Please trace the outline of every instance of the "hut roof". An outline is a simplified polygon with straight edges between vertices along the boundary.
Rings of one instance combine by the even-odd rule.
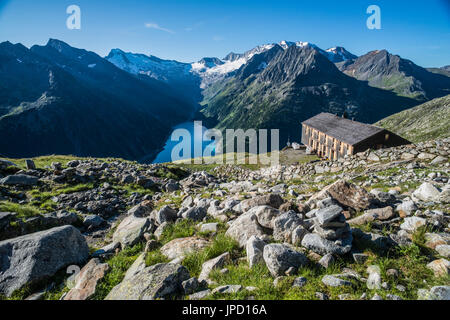
[[[330,113],[321,113],[301,123],[304,124],[346,143],[350,145],[355,145],[385,130],[368,124],[363,123],[340,117]]]

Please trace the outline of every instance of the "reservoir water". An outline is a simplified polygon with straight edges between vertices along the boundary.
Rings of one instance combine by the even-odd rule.
[[[197,145],[201,146],[202,153],[208,148],[212,148],[214,151],[214,141],[210,140],[203,140],[202,138],[203,134],[208,128],[201,126],[201,135],[194,135],[194,121],[182,123],[173,128],[173,132],[172,133],[167,140],[163,150],[158,154],[153,163],[157,163],[172,162],[172,152],[173,148],[181,142],[185,142],[182,140],[189,137],[190,153],[185,151],[185,154],[181,153],[180,154],[181,159],[188,159],[194,157],[194,146],[197,142]],[[172,134],[179,129],[185,129],[184,133],[189,133],[188,135],[184,135],[178,140],[172,142]]]

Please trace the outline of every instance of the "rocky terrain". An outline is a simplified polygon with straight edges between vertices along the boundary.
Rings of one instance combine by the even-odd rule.
[[[2,299],[58,299],[71,300],[102,299],[254,299],[381,300],[450,299],[450,191],[449,174],[450,138],[394,148],[365,152],[333,162],[316,160],[311,162],[270,167],[228,166],[177,164],[145,165],[123,160],[61,157],[43,157],[32,159],[0,159],[0,292]]]

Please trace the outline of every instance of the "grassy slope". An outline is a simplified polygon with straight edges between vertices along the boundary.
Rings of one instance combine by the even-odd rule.
[[[415,107],[390,116],[376,123],[375,125],[380,126],[394,132],[407,139],[413,142],[419,142],[433,139],[450,137],[450,94],[444,97],[435,99]]]

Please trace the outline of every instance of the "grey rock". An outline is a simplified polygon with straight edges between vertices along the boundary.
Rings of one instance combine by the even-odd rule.
[[[246,244],[246,248],[247,260],[249,264],[250,269],[251,268],[256,264],[264,262],[263,257],[263,253],[264,247],[266,244],[266,242],[262,240],[255,236],[251,236],[247,242]]]
[[[304,286],[305,284],[306,286],[307,280],[305,277],[299,277],[295,279],[294,280],[292,286],[295,287],[300,287],[300,288]]]
[[[118,242],[113,242],[95,251],[92,255],[94,258],[97,257],[103,257],[114,254],[116,250],[116,249],[120,248],[120,243]]]
[[[2,159],[0,159],[0,169],[2,169],[12,166],[17,166],[16,164],[10,161]]]
[[[409,217],[405,218],[403,223],[400,226],[401,229],[411,233],[415,231],[419,228],[426,225],[427,222],[426,219],[414,216],[413,217]]]
[[[163,206],[156,214],[156,221],[159,225],[165,222],[174,222],[177,218],[177,211],[169,206],[165,205],[167,206]]]
[[[265,195],[246,200],[243,201],[233,207],[233,210],[241,213],[246,212],[251,208],[253,207],[267,205],[277,209],[281,206],[284,202],[283,198],[280,195],[276,194],[267,194],[269,195]]]
[[[266,264],[270,272],[274,277],[284,275],[287,270],[292,267],[296,270],[301,266],[305,265],[308,261],[305,255],[292,249],[286,245],[280,244],[269,244],[264,247],[263,253],[263,257]]]
[[[231,223],[225,235],[230,237],[234,239],[239,242],[240,247],[244,247],[251,236],[256,236],[263,239],[267,235],[265,229],[258,223],[256,215],[248,212],[243,214]]]
[[[200,230],[202,232],[217,232],[218,228],[218,223],[206,223],[201,225]]]
[[[315,217],[316,215],[316,220],[319,225],[323,227],[330,226],[330,222],[331,222],[336,219],[340,216],[342,212],[342,208],[336,205],[332,205],[334,206],[327,207],[316,212]]]
[[[187,255],[196,251],[199,251],[205,248],[209,243],[208,241],[202,238],[197,237],[193,237],[177,238],[172,240],[161,247],[160,251],[164,255],[169,259],[174,259],[186,256]]]
[[[440,255],[444,257],[449,258],[450,256],[450,245],[443,244],[435,246],[435,249],[439,254]]]
[[[143,218],[137,217],[133,215],[129,215],[120,223],[113,235],[113,242],[120,242],[123,248],[134,245],[143,238],[143,234],[150,228],[151,222],[149,218]]]
[[[416,189],[412,195],[412,197],[425,202],[430,201],[434,201],[438,200],[440,195],[440,191],[432,184],[428,182],[424,182],[418,189]]]
[[[18,174],[14,175],[10,175],[2,179],[0,179],[0,184],[3,185],[8,185],[27,186],[32,186],[37,185],[38,181],[38,178],[33,176],[22,174]]]
[[[328,253],[329,254],[324,255],[318,262],[321,266],[325,268],[329,268],[335,261],[335,259],[332,254]]]
[[[105,299],[106,300],[152,300],[166,297],[182,293],[182,282],[190,278],[188,270],[181,265],[168,263],[167,264],[161,263],[143,269],[138,273],[128,279],[124,279],[121,283],[112,289]]]
[[[200,291],[195,293],[188,296],[189,300],[200,300],[212,294],[212,291],[209,289],[205,289],[207,290]]]
[[[227,294],[232,293],[236,293],[242,290],[244,288],[240,285],[225,285],[217,287],[216,288],[212,290],[212,294],[216,293]]]
[[[26,159],[25,161],[26,167],[29,170],[35,170],[36,168],[34,161],[30,159]]]
[[[124,279],[124,280],[129,279],[133,277],[146,268],[146,261],[145,263],[146,257],[146,253],[141,253],[138,257],[128,269],[125,274]]]
[[[300,245],[305,235],[309,233],[309,232],[305,227],[301,225],[294,229],[291,236],[292,244],[295,245]]]
[[[103,218],[97,215],[89,215],[87,216],[86,216],[83,222],[83,224],[87,227],[93,227],[95,228],[101,226],[105,221]]]
[[[322,283],[323,283],[327,286],[336,287],[347,286],[351,286],[352,284],[350,281],[341,279],[338,277],[331,275],[325,275],[322,279]]]
[[[254,214],[257,218],[258,223],[263,227],[271,229],[274,229],[274,222],[276,218],[280,216],[281,212],[279,210],[267,205],[263,205],[261,206],[252,207],[252,208],[245,213],[250,214]]]
[[[182,217],[185,219],[190,219],[196,221],[200,221],[204,219],[207,213],[206,209],[202,207],[191,207],[193,208],[189,208],[187,211],[183,212]]]
[[[206,280],[208,280],[210,272],[215,269],[221,268],[227,263],[231,261],[230,254],[229,252],[226,252],[215,258],[209,260],[203,263],[201,272],[198,279],[201,281]]]
[[[305,247],[319,254],[325,255],[329,253],[339,255],[343,255],[349,252],[351,249],[352,238],[350,233],[349,238],[345,238],[341,246],[329,240],[321,238],[318,234],[311,233],[305,235],[301,243],[303,247]]]
[[[354,261],[359,264],[363,264],[368,258],[368,255],[367,254],[359,253],[354,253],[353,256]]]
[[[89,253],[89,249],[85,239],[75,227],[71,226],[63,226],[11,239],[0,242],[0,293],[8,296],[12,294],[14,290],[19,289],[26,284],[40,281],[52,276],[59,270],[64,267],[71,264],[80,264],[87,260]]]
[[[274,227],[273,236],[276,241],[288,242],[291,243],[292,241],[292,233],[296,228],[302,224],[302,220],[294,211],[290,211],[282,214],[273,220],[273,225]]]
[[[189,279],[182,282],[181,286],[182,286],[184,294],[187,295],[193,294],[201,289],[205,286],[205,283],[203,282],[199,282],[197,278],[193,277]]]

